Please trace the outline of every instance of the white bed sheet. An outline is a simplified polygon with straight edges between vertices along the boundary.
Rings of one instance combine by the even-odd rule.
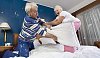
[[[74,55],[71,53],[67,53],[59,52],[61,53],[57,52],[46,52],[36,53],[36,52],[29,57],[30,58],[68,58],[66,57],[71,58],[73,58]]]
[[[47,45],[43,45],[39,46],[35,49],[31,51],[30,51],[29,55],[30,53],[30,57],[28,58],[67,58],[65,57],[73,58],[72,54],[73,56],[73,54],[69,52],[64,53],[66,52],[62,52],[64,51],[60,49],[59,50],[58,45],[55,45],[49,44]]]
[[[78,50],[73,53],[67,52],[63,52],[56,49],[56,48],[48,47],[42,48],[44,47],[40,47],[36,49],[31,51],[29,58],[100,58],[100,49],[96,48],[98,47],[90,46],[80,46]]]
[[[74,53],[76,55],[73,57],[78,58],[100,58],[100,49],[94,46],[80,46],[78,50]]]

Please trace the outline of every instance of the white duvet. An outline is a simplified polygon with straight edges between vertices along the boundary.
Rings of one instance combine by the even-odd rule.
[[[90,46],[80,46],[78,50],[73,53],[67,52],[63,52],[58,49],[51,46],[52,47],[48,46],[41,46],[36,49],[31,51],[30,54],[29,58],[100,58],[100,49],[96,48],[98,47]]]
[[[78,50],[73,54],[75,54],[74,58],[100,58],[100,49],[94,46],[80,46],[79,50]]]

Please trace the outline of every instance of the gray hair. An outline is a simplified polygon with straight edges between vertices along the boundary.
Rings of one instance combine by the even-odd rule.
[[[61,6],[57,5],[56,5],[54,9],[54,11],[58,9],[60,9],[62,11],[63,10]]]
[[[26,3],[25,10],[26,14],[27,13],[31,10],[29,9],[33,9],[31,8],[37,9],[38,8],[37,4],[33,2],[29,3]]]

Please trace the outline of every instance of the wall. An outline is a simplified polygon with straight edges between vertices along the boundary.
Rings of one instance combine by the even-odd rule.
[[[7,31],[7,42],[11,42],[12,44],[13,40],[13,33],[19,33],[21,31],[22,21],[23,23],[23,18],[24,18],[26,14],[24,10],[24,9],[26,2],[27,1],[19,0],[4,0],[0,1],[0,23],[5,22],[6,22],[10,25],[11,29],[12,30]],[[39,8],[38,12],[39,10],[39,16],[42,18],[46,19],[46,21],[50,21],[54,19],[55,18],[55,14],[52,8],[51,8],[44,6],[38,4]],[[4,45],[4,31],[0,30],[0,46],[3,45]]]
[[[86,6],[95,1],[96,0],[84,0],[84,1],[80,3],[68,10],[68,12],[73,13],[82,8]]]
[[[78,10],[71,14],[75,16],[91,8],[92,8],[97,5],[100,4],[100,0],[97,0],[84,7]]]

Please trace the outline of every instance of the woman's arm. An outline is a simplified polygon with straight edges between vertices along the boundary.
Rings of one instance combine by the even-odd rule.
[[[48,25],[57,25],[61,24],[63,20],[65,17],[63,16],[59,16],[59,18],[54,20],[50,22],[47,22]]]

